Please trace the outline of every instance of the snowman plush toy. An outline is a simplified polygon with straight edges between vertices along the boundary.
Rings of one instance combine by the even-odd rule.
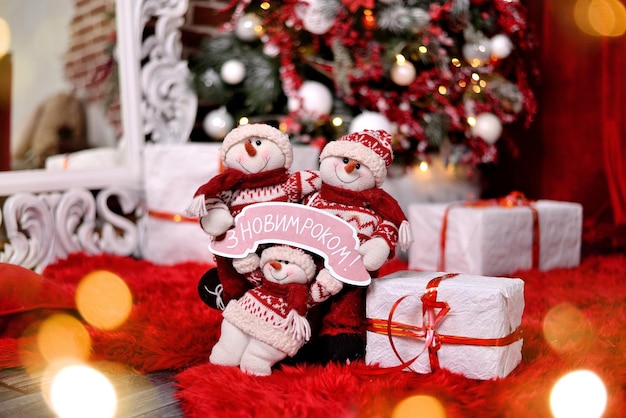
[[[247,261],[241,264],[246,270],[240,272],[259,277],[251,280],[261,284],[249,290],[237,300],[231,300],[224,310],[220,336],[209,357],[210,363],[227,366],[238,366],[246,373],[256,375],[270,375],[274,365],[289,356],[294,356],[311,336],[311,328],[306,316],[310,307],[325,300],[342,289],[342,283],[335,279],[323,268],[318,275],[317,263],[312,255],[298,248],[286,245],[275,245],[262,250],[257,267],[250,270],[252,257],[246,257]]]
[[[406,217],[397,201],[381,188],[393,159],[390,133],[383,130],[365,130],[348,134],[327,144],[320,154],[320,175],[322,183],[320,190],[304,199],[303,203],[330,212],[344,220],[355,228],[360,244],[359,250],[365,267],[374,278],[383,263],[395,256],[397,245],[406,250],[412,240]],[[345,285],[341,291],[322,306],[320,332],[303,350],[303,358],[321,363],[334,362],[342,363],[361,359],[365,352],[365,288]]]
[[[292,173],[288,172],[293,162],[293,150],[288,135],[267,124],[249,124],[237,127],[226,135],[220,148],[221,159],[224,170],[199,188],[196,192],[187,212],[190,216],[198,217],[201,228],[212,237],[219,237],[233,226],[234,217],[250,204],[265,202],[299,202],[307,195],[319,189],[321,182],[317,171],[307,170]],[[232,267],[232,259],[215,256],[216,267],[206,272],[200,280],[198,288],[201,299],[208,305],[222,310],[229,300],[240,297],[253,285]]]

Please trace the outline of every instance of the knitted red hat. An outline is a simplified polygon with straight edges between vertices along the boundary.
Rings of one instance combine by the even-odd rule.
[[[224,138],[220,149],[222,161],[225,165],[225,157],[229,149],[234,145],[246,139],[265,139],[276,143],[281,150],[285,157],[285,162],[284,167],[289,169],[293,161],[293,150],[288,135],[270,125],[259,123],[254,124],[240,125],[229,132]]]
[[[391,136],[387,131],[381,130],[370,130],[366,129],[361,131],[348,134],[334,141],[330,142],[325,146],[320,155],[320,161],[328,156],[345,157],[358,161],[368,167],[372,172],[376,180],[376,186],[379,187],[383,184],[387,174],[387,170],[393,161],[393,151],[391,145]]]

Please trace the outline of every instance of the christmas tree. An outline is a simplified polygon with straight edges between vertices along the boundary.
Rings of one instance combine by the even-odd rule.
[[[446,163],[478,165],[497,161],[497,141],[504,136],[503,127],[518,120],[529,125],[536,110],[536,103],[528,81],[536,72],[531,55],[535,45],[523,4],[516,0],[333,0],[271,1],[243,0],[230,3],[232,18],[216,35],[206,39],[197,55],[191,58],[193,86],[200,98],[215,108],[204,118],[204,129],[213,140],[220,140],[237,122],[274,121],[283,130],[303,142],[334,139],[345,133],[362,129],[385,129],[393,134],[396,160],[408,164],[428,159],[433,152],[439,154]]]

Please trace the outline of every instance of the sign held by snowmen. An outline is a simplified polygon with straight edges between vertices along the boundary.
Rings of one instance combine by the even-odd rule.
[[[359,242],[355,229],[347,222],[323,210],[304,205],[278,202],[267,202],[246,206],[235,219],[235,225],[220,239],[213,239],[209,245],[209,250],[216,255],[232,258],[241,258],[256,250],[259,244],[271,243],[292,245],[320,255],[324,260],[325,267],[331,272],[336,279],[351,285],[366,286],[371,282],[371,276],[364,266],[359,251]]]

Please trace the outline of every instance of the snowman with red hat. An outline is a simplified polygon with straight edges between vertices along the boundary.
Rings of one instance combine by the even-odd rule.
[[[288,135],[267,124],[256,123],[239,126],[228,133],[224,138],[220,148],[221,160],[225,170],[197,189],[192,202],[186,212],[191,216],[198,217],[201,228],[212,237],[219,237],[233,226],[234,219],[247,205],[263,202],[299,202],[307,195],[319,189],[321,183],[317,171],[305,170],[294,173],[289,171],[293,161],[293,150]],[[200,280],[198,288],[201,299],[208,305],[222,310],[229,300],[240,297],[256,283],[249,283],[232,265],[232,259],[215,256],[216,268],[207,271]]]
[[[412,240],[406,216],[396,200],[381,188],[393,159],[391,135],[383,130],[361,130],[344,136],[327,144],[321,152],[319,172],[322,182],[319,192],[310,195],[304,199],[303,203],[332,213],[352,225],[356,231],[360,244],[359,250],[365,267],[374,278],[383,263],[395,256],[398,245],[405,251]],[[317,337],[303,351],[303,359],[323,362],[343,362],[357,360],[364,356],[365,346],[365,330],[363,326],[365,315],[365,287],[345,285],[341,291],[320,307],[322,319]]]

